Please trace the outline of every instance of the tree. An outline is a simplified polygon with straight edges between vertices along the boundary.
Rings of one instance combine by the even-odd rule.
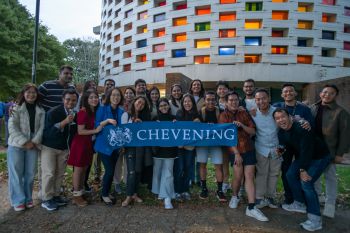
[[[83,83],[89,80],[93,80],[98,84],[98,72],[99,50],[100,42],[91,38],[83,39],[76,38],[74,39],[69,39],[63,42],[63,44],[67,51],[66,63],[71,65],[74,69],[74,82],[77,84]]]
[[[32,49],[33,45],[34,25],[35,27],[34,19],[26,9],[25,7],[19,4],[17,0],[0,0],[0,71],[0,98],[4,98],[11,95],[13,96],[21,90],[22,85],[31,81]],[[37,82],[40,83],[48,79],[52,79],[58,75],[58,69],[63,64],[65,55],[65,50],[55,36],[49,34],[47,27],[42,25],[39,27],[38,44],[37,75]]]

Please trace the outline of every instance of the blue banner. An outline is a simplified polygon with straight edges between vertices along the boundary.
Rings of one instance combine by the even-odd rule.
[[[152,122],[133,123],[115,126],[109,125],[104,128],[98,137],[103,137],[95,145],[95,151],[106,154],[111,154],[113,150],[123,147],[133,147],[156,146],[168,147],[179,146],[237,146],[237,127],[233,124],[212,124],[186,121],[168,122]]]

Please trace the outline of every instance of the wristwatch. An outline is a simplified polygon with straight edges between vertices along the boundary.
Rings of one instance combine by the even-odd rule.
[[[299,169],[300,174],[301,172],[305,172],[305,169]]]

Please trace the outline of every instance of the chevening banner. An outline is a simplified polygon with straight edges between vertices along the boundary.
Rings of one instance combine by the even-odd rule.
[[[112,151],[121,147],[133,147],[156,146],[168,147],[179,146],[237,146],[237,127],[233,124],[212,124],[186,121],[168,122],[158,122],[154,121],[152,122],[133,123],[115,126],[109,125],[105,127],[100,133],[98,143],[95,143],[95,150],[98,152],[109,155]]]

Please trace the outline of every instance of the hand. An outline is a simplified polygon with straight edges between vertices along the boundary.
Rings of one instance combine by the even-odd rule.
[[[72,114],[71,114],[67,115],[67,117],[65,119],[66,124],[68,124],[72,123],[74,119],[74,115]]]
[[[134,121],[136,123],[141,122],[143,121],[139,118],[135,118]]]
[[[251,116],[252,115],[254,118],[256,115],[257,109],[256,108],[252,108],[249,112]]]
[[[300,120],[299,122],[302,128],[309,131],[311,130],[311,126],[309,122],[305,120]]]
[[[344,159],[342,156],[337,155],[336,157],[335,155],[334,163],[339,164],[343,163]]]
[[[173,122],[176,122],[176,119],[174,119]]]
[[[238,128],[243,127],[243,124],[241,122],[237,121],[233,121],[233,124],[237,126]]]
[[[234,164],[239,167],[240,166],[242,165],[243,160],[240,154],[238,153],[239,154],[235,154],[235,159]]]
[[[99,133],[103,128],[104,127],[100,124],[95,130],[95,134]]]
[[[300,172],[300,178],[302,181],[307,182],[312,180],[312,177],[308,175],[310,174],[307,173],[307,171],[302,171],[304,172]]]
[[[33,149],[35,147],[34,143],[33,143],[30,141],[29,141],[25,143],[24,146],[26,149]]]
[[[116,120],[112,119],[107,119],[106,122],[108,124],[113,124],[111,125],[116,126],[117,123]]]

